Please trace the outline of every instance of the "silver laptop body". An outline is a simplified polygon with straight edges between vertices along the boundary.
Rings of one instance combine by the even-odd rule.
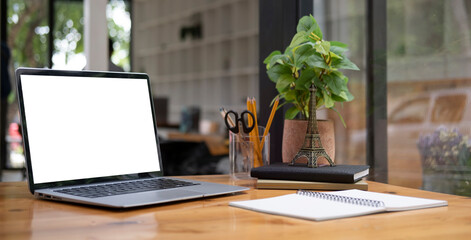
[[[31,192],[38,198],[79,203],[116,208],[125,208],[177,201],[232,193],[246,190],[249,188],[221,184],[179,179],[174,180],[189,182],[188,186],[179,186],[175,188],[103,196],[104,189],[108,191],[110,183],[139,184],[150,180],[159,182],[171,178],[163,177],[163,173],[150,82],[147,74],[86,71],[70,71],[24,68],[18,68],[16,72],[19,106],[22,127],[29,188]],[[90,186],[99,190],[97,195],[70,194],[69,189]]]

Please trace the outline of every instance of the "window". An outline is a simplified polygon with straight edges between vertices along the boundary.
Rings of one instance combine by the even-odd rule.
[[[86,64],[86,58],[84,52],[84,17],[82,0],[7,0],[1,3],[6,5],[6,22],[1,22],[6,34],[6,45],[11,53],[8,71],[11,75],[9,80],[2,79],[2,81],[9,81],[12,86],[14,83],[14,70],[19,67],[33,67],[40,68],[49,67],[59,69],[71,69],[78,70],[83,69]],[[131,69],[130,48],[131,17],[129,0],[110,0],[107,7],[108,28],[113,50],[112,62],[127,71]],[[13,86],[8,98],[8,103],[5,108],[2,104],[1,112],[7,116],[5,126],[0,127],[9,128],[6,135],[8,140],[7,144],[2,144],[1,167],[15,168],[22,167],[24,163],[22,152],[21,135],[19,131],[15,91]],[[4,132],[1,130],[0,138],[5,139]]]
[[[385,62],[380,70],[376,65],[374,71],[386,71],[386,83],[368,90],[363,82],[366,74],[361,71],[357,73],[346,73],[352,81],[352,92],[357,98],[351,103],[344,104],[345,110],[354,113],[345,117],[348,127],[340,141],[335,144],[342,149],[365,149],[365,127],[364,118],[374,113],[365,111],[362,98],[364,91],[373,92],[387,89],[385,96],[376,96],[388,101],[387,124],[375,125],[372,131],[379,132],[376,127],[386,128],[388,133],[386,150],[387,156],[388,182],[403,186],[470,196],[471,190],[463,179],[469,179],[471,160],[471,120],[469,116],[471,84],[471,73],[467,70],[471,62],[471,2],[462,0],[451,1],[411,0],[381,1],[384,5],[379,4],[371,8],[364,7],[376,1],[359,0],[355,1],[337,1],[314,0],[314,16],[320,24],[327,38],[346,42],[351,49],[350,58],[363,69],[370,67],[363,56],[365,36],[371,34],[365,31],[365,25],[387,30],[386,35],[374,39],[382,42],[384,49],[373,49],[376,57]],[[365,159],[365,150],[347,151],[341,161],[352,162],[352,158]],[[441,151],[432,159],[430,153],[435,148],[449,146],[451,151]],[[366,19],[365,15],[372,16],[386,16],[386,22]]]
[[[116,65],[127,71],[131,71],[131,58],[130,54],[131,34],[131,16],[130,9],[131,3],[127,0],[111,0],[107,6],[107,13],[109,35],[110,41],[111,61]]]
[[[72,69],[79,70],[84,68],[86,64],[86,57],[84,51],[84,42],[83,38],[84,30],[84,24],[83,1],[58,0],[54,0],[54,17],[53,46],[52,67],[59,69]],[[130,35],[131,29],[130,6],[130,2],[122,0],[110,0],[106,12],[108,23],[108,27],[110,42],[111,59],[114,64],[122,68],[123,70],[130,71]]]
[[[411,95],[426,95],[430,97],[430,118],[423,121],[422,117],[427,108],[416,106],[412,103],[404,103],[410,111],[405,111],[400,115],[396,112],[391,112],[388,129],[394,129],[388,136],[388,158],[390,175],[388,182],[410,187],[417,187],[429,190],[471,196],[471,190],[463,179],[469,179],[470,149],[471,142],[467,140],[471,135],[469,128],[471,120],[465,112],[469,107],[468,93],[471,86],[471,73],[467,70],[471,62],[471,2],[462,0],[452,1],[410,0],[408,1],[387,1],[387,69],[388,101],[392,102],[401,101]],[[396,125],[397,121],[411,121],[417,123],[412,129],[409,124]],[[408,119],[408,116],[419,118]]]
[[[33,1],[31,0],[9,0],[7,3],[7,44],[10,49],[12,55],[11,59],[11,63],[12,70],[21,66],[26,67],[45,67],[49,66],[48,48],[49,40],[48,35],[50,32],[48,17],[48,1],[44,0]]]
[[[83,18],[83,3],[80,1],[68,1],[61,0],[57,1],[54,1],[54,16],[53,43],[52,68],[59,69],[71,69],[78,70],[83,69],[86,64],[86,58],[84,53],[83,28],[84,19]]]
[[[7,27],[8,45],[12,52],[13,69],[20,67],[51,67],[59,69],[82,69],[86,63],[83,40],[83,1],[79,0],[7,0]],[[109,34],[113,44],[114,53],[112,57],[113,62],[126,70],[130,71],[130,35],[131,29],[130,2],[123,0],[111,0],[108,5],[107,11]],[[51,3],[53,7],[53,13],[48,11]]]

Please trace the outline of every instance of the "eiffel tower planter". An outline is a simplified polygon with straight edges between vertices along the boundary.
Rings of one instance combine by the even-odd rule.
[[[331,167],[335,166],[333,162],[323,147],[321,141],[318,129],[316,113],[316,99],[315,95],[316,89],[312,84],[310,90],[311,97],[309,103],[309,116],[307,129],[303,146],[295,156],[289,165],[294,165],[297,160],[302,157],[306,157],[308,159],[307,166],[313,168],[317,168],[318,166],[317,161],[319,157],[324,157],[329,163]]]

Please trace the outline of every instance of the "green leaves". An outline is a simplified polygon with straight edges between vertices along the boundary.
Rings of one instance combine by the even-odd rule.
[[[353,100],[353,96],[349,91],[347,85],[348,79],[339,72],[338,72],[327,75],[323,75],[325,81],[330,92],[330,96],[334,101],[341,102],[345,102]],[[326,107],[328,107],[327,105],[326,103]]]
[[[323,39],[323,35],[315,19],[310,15],[301,18],[297,26],[297,32],[293,37],[289,45],[283,53],[279,51],[274,51],[264,60],[264,64],[266,64],[268,76],[276,85],[280,98],[285,99],[283,104],[290,103],[293,105],[285,113],[285,118],[292,119],[300,113],[307,119],[308,113],[308,106],[310,95],[309,88],[313,85],[316,89],[316,95],[317,107],[324,106],[333,110],[336,102],[347,102],[353,100],[353,96],[348,89],[348,78],[341,73],[339,69],[359,70],[357,66],[347,58],[345,54],[348,50],[348,46],[343,43],[335,41],[327,41]]]
[[[308,16],[305,16],[300,19],[297,26],[297,31],[298,33],[303,31],[310,34],[312,33],[320,39],[316,39],[320,41],[323,37],[322,32],[316,21],[312,15]]]
[[[309,17],[310,16],[303,16],[299,21],[297,27],[297,31],[298,33],[303,31],[308,33],[313,25],[313,23]]]
[[[305,63],[311,68],[316,68],[329,69],[329,67],[325,60],[320,54],[316,52],[306,58]]]
[[[334,107],[334,101],[331,97],[327,91],[322,91],[323,98],[324,104],[326,108],[330,108]]]
[[[300,76],[295,82],[295,89],[309,91],[309,88],[314,81],[315,78],[317,77],[313,68],[308,68],[301,72]]]
[[[318,41],[314,46],[317,51],[318,52],[323,55],[328,56],[330,51],[330,42],[326,41]]]
[[[308,41],[308,35],[305,31],[301,31],[301,32],[296,33],[291,42],[289,46],[289,48],[291,48],[299,45]]]
[[[342,69],[359,70],[359,68],[352,62],[347,58],[344,56],[342,56],[342,59],[332,59],[332,63],[331,65],[333,68]]]
[[[345,52],[348,51],[348,45],[340,42],[334,41],[330,41],[331,47],[331,52],[333,52],[338,55],[340,55]]]
[[[343,79],[340,78],[335,76],[336,75],[330,74],[332,75],[325,75],[323,76],[325,81],[326,82],[328,87],[330,88],[332,93],[339,95],[346,87],[346,84]]]
[[[277,50],[278,51],[274,51],[266,58],[265,59],[263,62],[265,65],[266,63],[267,71],[270,67],[271,66],[274,64],[270,64],[271,61],[274,56],[280,56],[281,52]],[[282,64],[282,63],[283,62],[279,63]]]
[[[307,58],[311,55],[314,54],[315,50],[311,46],[307,44],[303,44],[292,49],[290,54],[294,60],[293,66],[297,68],[295,69],[300,69],[304,66],[306,58]]]
[[[267,72],[269,77],[272,81],[276,83],[276,87],[277,89],[280,93],[284,92],[286,88],[288,88],[291,83],[295,81],[295,80],[291,73],[291,68],[287,66],[279,64],[277,64],[269,69]]]
[[[285,115],[285,119],[293,119],[299,114],[300,110],[294,106],[290,108],[286,111]]]

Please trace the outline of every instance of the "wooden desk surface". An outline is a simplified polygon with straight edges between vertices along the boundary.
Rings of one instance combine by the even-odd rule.
[[[471,198],[441,194],[371,182],[369,187],[370,191],[446,200],[450,206],[419,210],[378,214],[320,222],[303,220],[254,212],[228,206],[229,201],[263,198],[293,193],[293,190],[262,190],[254,189],[238,194],[128,210],[115,210],[87,207],[78,205],[34,199],[27,189],[26,182],[17,182],[13,183],[0,183],[0,239],[149,239],[253,239],[401,239],[471,239]],[[195,176],[186,178],[224,183],[230,183],[229,178],[223,175]],[[253,187],[253,181],[247,181],[239,184]]]

